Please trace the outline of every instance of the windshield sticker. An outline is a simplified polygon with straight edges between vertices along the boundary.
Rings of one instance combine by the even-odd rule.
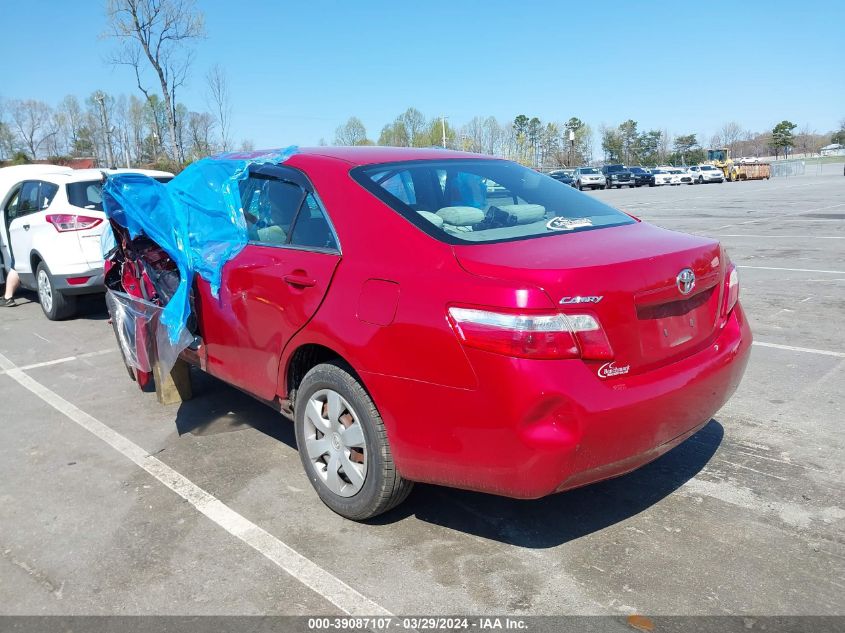
[[[630,369],[630,365],[616,367],[615,362],[604,363],[599,369],[597,373],[600,378],[607,378],[627,374]]]
[[[563,231],[576,229],[577,228],[593,226],[592,220],[589,218],[572,218],[559,216],[551,219],[547,222],[546,227],[550,230]]]

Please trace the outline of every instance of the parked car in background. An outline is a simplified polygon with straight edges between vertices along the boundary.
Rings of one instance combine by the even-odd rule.
[[[594,189],[605,189],[606,185],[606,178],[599,169],[591,167],[580,167],[575,169],[573,186],[583,191],[585,188]]]
[[[654,185],[659,186],[679,184],[677,176],[671,172],[671,168],[658,167],[650,170],[650,171],[654,178]]]
[[[620,164],[604,165],[601,170],[606,179],[606,184],[607,188],[621,188],[624,186],[631,188],[635,186],[634,176],[628,168]]]
[[[737,271],[717,240],[667,230],[638,220],[513,162],[459,152],[385,147],[322,147],[300,150],[282,162],[252,164],[240,185],[242,218],[253,239],[222,267],[219,293],[212,293],[208,280],[195,277],[196,351],[192,361],[208,372],[274,406],[293,420],[297,445],[306,476],[326,506],[349,519],[364,520],[391,509],[407,497],[413,482],[426,482],[521,498],[536,498],[624,474],[659,457],[701,429],[737,388],[749,356],[752,335],[740,304]],[[150,251],[117,249],[108,279],[127,280]],[[603,176],[594,168],[578,168],[577,182],[603,188]],[[208,191],[197,191],[197,199],[212,199]],[[380,247],[373,250],[373,235],[380,235]]]
[[[99,240],[106,225],[101,196],[103,173],[135,172],[145,174],[163,182],[172,179],[172,173],[150,170],[78,170],[52,165],[34,165],[0,169],[0,242],[4,271],[8,271],[13,263],[24,288],[36,291],[44,314],[51,320],[65,319],[75,315],[77,295],[103,292],[103,259]],[[3,174],[7,169],[16,170],[9,175]]]
[[[669,184],[676,185],[686,184],[689,185],[694,183],[692,177],[686,169],[678,168],[671,168],[667,170],[669,174],[673,176],[673,181]]]
[[[548,175],[558,181],[571,186],[574,181],[573,174],[575,170],[555,170],[548,173]]]
[[[723,171],[712,165],[706,164],[705,165],[691,166],[688,170],[688,172],[693,179],[693,184],[701,184],[715,182],[721,183],[724,182],[724,176]]]
[[[655,182],[654,175],[648,170],[642,167],[635,166],[633,167],[628,167],[628,169],[631,173],[634,179],[634,183],[636,187],[645,186],[654,186]]]

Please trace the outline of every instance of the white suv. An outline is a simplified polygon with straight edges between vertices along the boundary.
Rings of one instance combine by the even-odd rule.
[[[18,273],[23,287],[37,291],[41,306],[46,316],[53,321],[74,316],[77,295],[103,292],[103,258],[99,241],[108,221],[103,211],[101,192],[103,173],[130,172],[145,174],[162,182],[172,180],[173,174],[151,170],[78,170],[52,165],[29,165],[0,169],[0,254],[2,258],[0,277],[4,277],[12,266]]]
[[[722,171],[713,165],[704,164],[706,165],[693,166],[688,169],[689,174],[692,176],[694,184],[700,184],[712,182],[724,183],[724,175]]]

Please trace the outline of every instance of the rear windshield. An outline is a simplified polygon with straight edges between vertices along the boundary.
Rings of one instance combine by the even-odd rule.
[[[443,161],[418,161],[367,166],[352,170],[353,177],[370,192],[429,234],[448,243],[485,243],[523,239],[635,223],[630,217],[550,177],[508,161],[492,160],[447,160]]]

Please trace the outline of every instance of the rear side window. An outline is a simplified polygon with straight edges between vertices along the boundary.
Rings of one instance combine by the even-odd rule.
[[[294,245],[315,248],[338,250],[336,239],[324,212],[313,195],[309,193],[303,202],[295,222],[290,242]]]
[[[67,183],[66,188],[69,203],[73,206],[84,209],[103,211],[102,194],[102,183],[99,181],[87,181],[83,182]]]
[[[359,167],[352,170],[351,174],[363,187],[426,232],[444,242],[458,244],[508,241],[634,223],[630,217],[550,177],[508,161],[484,160],[415,161]],[[596,173],[595,169],[587,168],[580,173]]]
[[[59,188],[57,184],[42,181],[40,184],[40,190],[39,197],[41,204],[40,210],[44,210],[48,208],[57,193]]]

